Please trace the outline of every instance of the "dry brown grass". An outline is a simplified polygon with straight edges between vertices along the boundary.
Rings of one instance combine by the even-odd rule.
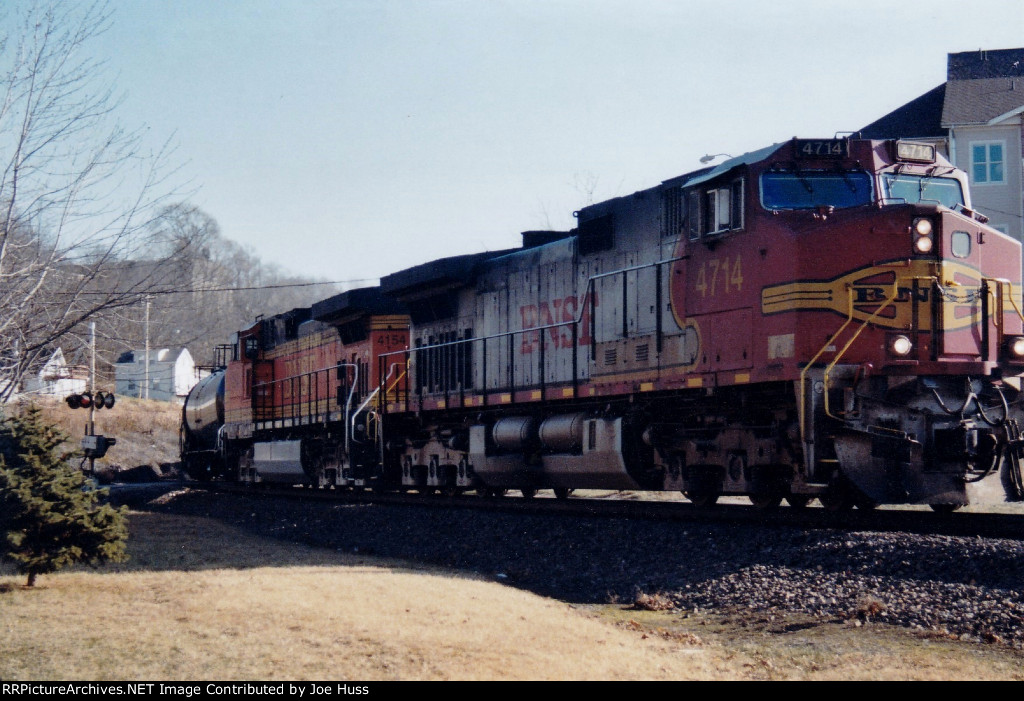
[[[721,651],[703,649],[684,642],[651,637],[590,618],[563,604],[485,580],[257,538],[204,519],[132,513],[132,562],[108,573],[74,572],[44,577],[36,590],[23,589],[17,576],[0,577],[0,679],[356,679],[360,680],[529,679],[664,679],[725,678],[719,667]],[[214,541],[222,547],[207,556],[203,553]]]

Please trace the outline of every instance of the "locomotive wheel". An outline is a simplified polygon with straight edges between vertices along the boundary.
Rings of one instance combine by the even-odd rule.
[[[931,509],[938,514],[943,515],[948,515],[961,508],[961,505],[957,504],[929,504]]]
[[[458,486],[454,485],[449,485],[442,488],[442,494],[447,497],[455,497],[461,494],[461,490]]]
[[[523,498],[527,499],[531,499],[535,497],[537,493],[537,489],[532,487],[520,489]]]
[[[556,487],[553,489],[556,499],[563,500],[568,499],[571,494],[574,490],[564,487]]]
[[[803,509],[809,504],[812,498],[808,495],[798,494],[788,494],[785,498],[790,507],[797,509]]]
[[[692,502],[695,506],[702,507],[709,507],[716,504],[720,495],[717,491],[705,490],[699,490],[683,491],[684,496]]]
[[[753,494],[749,496],[751,502],[757,509],[771,509],[776,508],[781,504],[782,496],[772,492],[765,492],[767,493]]]
[[[823,507],[828,511],[835,512],[846,511],[852,509],[854,505],[849,492],[842,488],[834,487],[819,496],[819,499]]]
[[[858,496],[854,501],[854,505],[860,510],[867,511],[871,511],[877,508],[878,504],[870,498]]]

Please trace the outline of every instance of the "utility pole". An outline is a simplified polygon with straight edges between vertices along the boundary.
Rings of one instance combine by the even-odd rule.
[[[91,399],[96,397],[95,385],[96,365],[96,322],[90,322],[90,355],[89,391]],[[86,435],[91,437],[95,435],[94,417],[95,413],[95,401],[90,401],[88,425]],[[89,460],[90,465],[89,472],[90,475],[94,474],[94,458],[90,455]]]
[[[145,310],[145,361],[144,398],[149,400],[150,376],[150,338],[149,331],[150,309],[150,299],[147,295]]]

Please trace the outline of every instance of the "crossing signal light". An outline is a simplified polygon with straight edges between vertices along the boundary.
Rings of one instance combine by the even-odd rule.
[[[65,400],[68,405],[71,409],[86,408],[105,409],[111,409],[115,404],[115,395],[112,393],[105,393],[101,391],[94,395],[89,392],[69,395]]]
[[[91,393],[85,391],[85,393],[69,395],[66,399],[67,404],[71,409],[86,408],[91,408],[93,400]]]

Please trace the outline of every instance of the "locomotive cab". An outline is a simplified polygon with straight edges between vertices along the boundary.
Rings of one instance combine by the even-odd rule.
[[[1021,257],[1019,243],[985,225],[985,218],[971,211],[966,176],[940,157],[929,144],[854,141],[826,150],[838,156],[832,174],[821,160],[795,161],[793,169],[762,173],[762,203],[790,220],[789,229],[800,238],[798,280],[764,287],[761,306],[767,315],[791,316],[798,341],[793,357],[799,363],[798,405],[807,482],[828,484],[830,500],[858,499],[862,503],[929,503],[946,510],[969,502],[968,485],[998,469],[1015,470],[1016,459],[1000,460],[1017,433],[1020,365],[1014,353],[1022,328],[1020,297]],[[827,203],[810,199],[812,179],[800,164],[817,165],[815,173],[842,194]],[[849,161],[874,164],[873,182],[846,170]],[[796,154],[816,143],[794,141]],[[845,245],[841,250],[829,246],[839,236]],[[810,217],[800,220],[800,209],[810,210]]]

